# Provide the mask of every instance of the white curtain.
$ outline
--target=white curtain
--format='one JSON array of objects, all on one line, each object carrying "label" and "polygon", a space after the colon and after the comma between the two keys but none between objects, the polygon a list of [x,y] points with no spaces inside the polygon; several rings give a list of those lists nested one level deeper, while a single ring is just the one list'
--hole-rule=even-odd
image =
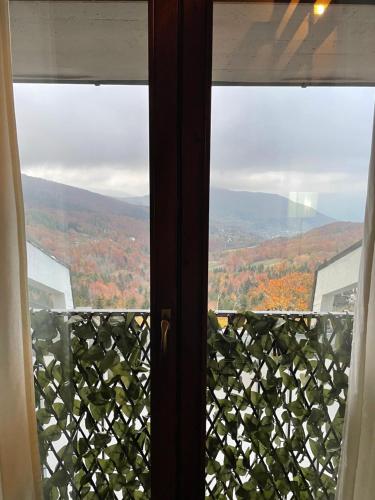
[{"label": "white curtain", "polygon": [[26,252],[24,217],[20,170],[17,142],[13,97],[8,6],[8,0],[0,0],[0,500],[40,500],[40,471],[36,427],[32,370],[31,343],[28,313]]},{"label": "white curtain", "polygon": [[375,117],[369,173],[362,257],[357,304],[354,325],[353,341],[347,405],[344,428],[344,433],[336,500],[375,500],[375,494],[375,251]]}]

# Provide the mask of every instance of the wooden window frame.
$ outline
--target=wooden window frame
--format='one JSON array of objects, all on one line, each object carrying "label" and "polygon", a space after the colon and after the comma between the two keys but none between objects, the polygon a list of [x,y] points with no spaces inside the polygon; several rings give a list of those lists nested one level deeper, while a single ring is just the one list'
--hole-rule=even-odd
[{"label": "wooden window frame", "polygon": [[[149,5],[149,75],[150,109],[150,203],[151,237],[151,485],[152,500],[195,499],[204,498],[206,402],[206,358],[208,250],[209,176],[212,28],[212,0],[152,0]],[[166,344],[162,342],[160,326],[170,322]]]},{"label": "wooden window frame", "polygon": [[[212,0],[149,0],[149,74],[150,118],[150,211],[151,233],[151,473],[151,491],[153,500],[185,499],[194,500],[204,499],[205,481],[206,385],[207,318],[210,140],[212,65]],[[162,343],[161,322],[170,321],[165,351]],[[349,4],[354,0],[331,0],[330,4]],[[360,0],[360,4],[373,4],[375,0]],[[285,0],[262,0],[266,2],[285,3]],[[301,0],[301,2],[314,4],[314,0]],[[258,0],[242,0],[250,3]]]}]

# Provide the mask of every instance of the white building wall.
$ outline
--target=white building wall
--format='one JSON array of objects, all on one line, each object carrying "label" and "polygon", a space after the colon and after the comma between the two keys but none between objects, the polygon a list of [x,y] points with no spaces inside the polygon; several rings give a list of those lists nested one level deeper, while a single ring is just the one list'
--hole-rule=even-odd
[{"label": "white building wall", "polygon": [[65,266],[33,245],[27,242],[28,276],[29,282],[33,287],[48,293],[53,303],[53,308],[62,308],[71,309],[74,307],[69,269]]},{"label": "white building wall", "polygon": [[358,284],[362,245],[337,260],[317,271],[315,291],[313,303],[313,311],[327,312],[332,311],[333,303],[335,295],[350,289]]}]

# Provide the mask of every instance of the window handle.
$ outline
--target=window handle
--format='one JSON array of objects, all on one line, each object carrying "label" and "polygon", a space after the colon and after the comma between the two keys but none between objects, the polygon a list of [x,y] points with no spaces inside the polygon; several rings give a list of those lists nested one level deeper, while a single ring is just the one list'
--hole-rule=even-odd
[{"label": "window handle", "polygon": [[167,349],[168,339],[169,327],[170,329],[171,310],[169,309],[163,309],[162,311],[161,318],[162,316],[161,325],[161,351],[162,353],[166,353]]},{"label": "window handle", "polygon": [[164,354],[166,352],[167,348],[168,333],[170,324],[168,320],[164,319],[161,322],[161,350]]}]

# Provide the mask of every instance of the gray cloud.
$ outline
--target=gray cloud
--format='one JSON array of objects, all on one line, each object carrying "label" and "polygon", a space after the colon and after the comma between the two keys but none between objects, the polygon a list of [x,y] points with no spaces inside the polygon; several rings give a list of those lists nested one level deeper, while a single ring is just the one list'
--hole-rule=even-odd
[{"label": "gray cloud", "polygon": [[339,172],[366,171],[368,167],[374,97],[374,89],[358,88],[317,87],[304,89],[299,88],[275,87],[252,88],[246,87],[220,87],[214,89],[213,95],[212,144],[212,163],[214,167],[220,169],[224,168],[257,172],[295,170],[317,172],[335,171]]},{"label": "gray cloud", "polygon": [[[212,116],[211,182],[214,186],[257,191],[279,192],[296,199],[295,192],[310,192],[309,196],[302,195],[299,199],[314,199],[311,193],[357,192],[362,199],[365,192],[370,149],[374,99],[374,91],[370,88],[337,88],[215,87],[213,91]],[[17,84],[15,90],[18,130],[22,169],[27,173],[74,185],[110,194],[145,194],[148,190],[148,90],[146,86],[38,85]]]},{"label": "gray cloud", "polygon": [[146,86],[124,86],[60,85],[46,85],[16,84],[15,89],[15,96],[18,130],[21,158],[24,166],[39,165],[63,165],[67,167],[109,165],[121,169],[124,165],[136,169],[146,169],[148,161],[148,90]]}]

